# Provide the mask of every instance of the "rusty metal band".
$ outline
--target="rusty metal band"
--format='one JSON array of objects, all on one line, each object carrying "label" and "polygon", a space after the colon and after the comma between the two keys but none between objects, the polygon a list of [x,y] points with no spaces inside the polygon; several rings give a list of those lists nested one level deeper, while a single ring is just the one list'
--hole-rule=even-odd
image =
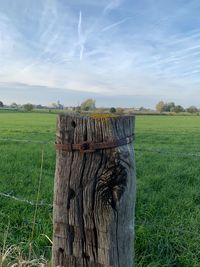
[{"label": "rusty metal band", "polygon": [[114,148],[132,143],[134,139],[134,135],[133,135],[117,140],[109,141],[105,142],[101,142],[85,141],[81,143],[77,144],[69,144],[71,143],[64,144],[60,144],[56,143],[55,146],[56,150],[60,150],[68,152],[77,151],[79,151],[85,153],[93,152],[97,150],[108,149]]}]

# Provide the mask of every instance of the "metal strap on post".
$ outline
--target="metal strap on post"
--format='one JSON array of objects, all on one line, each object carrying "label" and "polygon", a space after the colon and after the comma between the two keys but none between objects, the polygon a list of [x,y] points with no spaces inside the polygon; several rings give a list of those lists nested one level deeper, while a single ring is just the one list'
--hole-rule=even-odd
[{"label": "metal strap on post", "polygon": [[55,146],[56,150],[60,150],[68,152],[77,151],[79,151],[85,153],[90,153],[96,151],[96,150],[109,149],[125,145],[133,142],[134,138],[133,134],[132,136],[128,136],[124,138],[117,140],[110,141],[104,142],[98,142],[100,143],[89,141],[85,141],[81,143],[77,144],[72,144],[68,143],[64,144],[60,144],[56,143]]}]

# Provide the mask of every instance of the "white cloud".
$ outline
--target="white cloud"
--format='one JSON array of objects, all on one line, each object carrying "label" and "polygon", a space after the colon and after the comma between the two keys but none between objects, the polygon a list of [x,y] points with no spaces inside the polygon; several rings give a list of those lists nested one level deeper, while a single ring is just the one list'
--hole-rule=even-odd
[{"label": "white cloud", "polygon": [[112,10],[117,8],[122,4],[123,0],[110,0],[106,1],[108,2],[105,7],[103,13],[104,14],[105,14]]},{"label": "white cloud", "polygon": [[[177,26],[177,18],[182,19],[183,14],[195,13],[193,9],[186,11],[176,9],[176,18],[173,12],[169,16],[160,4],[142,10],[135,3],[135,9],[131,11],[126,1],[103,1],[98,4],[93,4],[88,0],[88,8],[84,8],[80,1],[79,6],[71,1],[69,5],[57,0],[38,1],[37,5],[32,2],[21,0],[24,7],[23,11],[12,7],[12,12],[7,8],[0,7],[0,81],[25,83],[31,85],[37,85],[82,91],[86,91],[110,95],[131,94],[168,96],[172,98],[180,94],[180,88],[188,92],[191,88],[196,92],[200,80],[199,76],[200,68],[200,54],[199,50],[200,32],[198,28],[198,23],[193,25],[189,30],[181,31]],[[156,12],[161,12],[163,16],[157,14]],[[102,15],[103,6],[104,10]]]}]

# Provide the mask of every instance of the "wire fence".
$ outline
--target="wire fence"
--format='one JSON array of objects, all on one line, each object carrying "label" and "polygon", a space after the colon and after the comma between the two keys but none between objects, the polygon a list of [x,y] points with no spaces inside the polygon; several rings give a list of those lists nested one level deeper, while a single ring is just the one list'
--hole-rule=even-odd
[{"label": "wire fence", "polygon": [[173,234],[186,235],[190,235],[193,237],[191,238],[195,238],[199,240],[200,240],[200,234],[199,236],[200,230],[198,229],[193,230],[184,228],[184,226],[182,227],[173,226],[169,225],[160,225],[157,223],[156,222],[136,221],[135,224],[137,228],[144,227],[150,230],[155,230],[155,228],[157,232],[163,231],[166,232],[172,232]]},{"label": "wire fence", "polygon": [[169,155],[181,157],[200,157],[200,152],[196,151],[198,152],[191,152],[187,153],[183,152],[179,152],[175,151],[171,152],[165,150],[157,149],[144,149],[146,148],[142,149],[137,148],[133,149],[137,152],[142,152],[153,153],[165,155]]},{"label": "wire fence", "polygon": [[36,140],[20,139],[14,139],[4,138],[0,138],[0,142],[13,143],[23,143],[38,144],[54,144],[54,142],[52,141],[44,141]]},{"label": "wire fence", "polygon": [[[200,151],[192,152],[166,151],[168,150],[158,149],[138,148],[133,148],[137,155],[137,153],[144,155],[144,153],[151,153],[169,156],[178,157],[200,157]],[[45,206],[52,207],[53,205],[49,203],[46,203],[44,200],[39,202],[39,198],[35,201],[24,199],[20,197],[18,197],[6,192],[0,192],[0,197],[1,197],[20,202],[33,206],[37,207],[38,206]],[[30,144],[47,145],[54,146],[54,141],[50,140],[45,141],[37,140],[24,139],[4,138],[0,138],[0,142],[3,143],[13,143]],[[39,194],[41,183],[40,185],[39,183],[38,194]],[[42,174],[40,174],[40,184],[42,178]],[[43,154],[42,161],[44,161],[44,156]],[[45,153],[42,149],[42,153]],[[40,166],[43,166],[43,162],[41,163],[42,165]]]},{"label": "wire fence", "polygon": [[[33,206],[34,210],[34,219],[32,225],[32,230],[31,239],[33,239],[35,228],[35,223],[37,215],[38,207],[49,207],[51,210],[53,207],[53,205],[43,200],[39,200],[43,172],[44,156],[44,149],[43,145],[48,145],[52,146],[52,150],[54,145],[54,141],[50,140],[45,141],[37,140],[24,139],[4,138],[0,138],[0,143],[9,143],[14,144],[12,143],[23,144],[37,144],[42,146],[42,150],[41,165],[38,183],[36,200],[34,201],[25,199],[6,192],[0,192],[0,197],[13,201],[26,204],[26,205]],[[189,235],[195,238],[199,239],[199,235],[197,235],[198,231],[193,230],[182,227],[176,227],[164,225],[159,226],[156,222],[138,221],[136,219],[135,225],[138,230],[142,227],[149,230],[157,231],[171,232],[172,234],[185,235]],[[146,155],[146,153],[164,155],[164,156],[183,157],[194,157],[192,158],[200,157],[200,151],[192,152],[169,151],[162,149],[141,148],[135,147],[134,149],[136,153],[139,157]]]},{"label": "wire fence", "polygon": [[52,205],[44,202],[45,201],[38,202],[38,204],[36,200],[35,202],[33,201],[32,201],[25,199],[17,197],[7,193],[0,192],[0,196],[6,198],[19,202],[25,203],[32,206],[37,206],[35,205],[42,206],[47,206],[52,207]]},{"label": "wire fence", "polygon": [[0,138],[0,142],[13,143],[21,143],[34,144],[38,144],[42,145],[41,154],[41,162],[39,178],[37,193],[37,197],[36,201],[29,200],[19,197],[15,196],[12,194],[5,192],[0,192],[0,197],[6,198],[14,201],[24,203],[29,205],[34,206],[36,214],[37,212],[37,207],[40,206],[44,206],[53,207],[53,205],[49,203],[47,203],[43,200],[39,202],[39,198],[40,194],[42,177],[43,176],[44,154],[44,149],[43,145],[48,144],[52,145],[55,144],[51,141],[40,141],[36,140],[18,139]]},{"label": "wire fence", "polygon": [[[173,151],[169,151],[162,149],[155,149],[141,148],[137,148],[137,147],[133,149],[137,152],[141,152],[156,153],[166,155],[182,156],[193,157],[200,157],[200,151],[192,152],[187,152]],[[0,137],[0,142],[13,143],[22,143],[31,144],[52,145],[52,148],[55,143],[55,142],[51,140],[43,141],[38,140],[20,139],[19,139],[1,138]]]}]

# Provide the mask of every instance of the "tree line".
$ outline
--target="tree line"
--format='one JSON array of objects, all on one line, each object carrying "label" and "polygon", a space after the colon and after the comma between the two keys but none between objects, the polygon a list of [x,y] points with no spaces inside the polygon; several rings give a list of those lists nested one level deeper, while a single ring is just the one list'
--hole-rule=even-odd
[{"label": "tree line", "polygon": [[177,113],[184,112],[192,113],[196,113],[200,112],[200,110],[195,106],[191,106],[187,108],[182,107],[181,105],[177,105],[173,102],[169,102],[159,101],[156,106],[156,111],[161,113],[164,112],[173,112]]},{"label": "tree line", "polygon": [[[10,105],[9,106],[5,105],[4,105],[2,101],[0,101],[0,108],[9,108],[17,110],[33,111],[31,110],[35,109],[45,109],[49,110],[50,113],[52,109],[53,110],[63,110],[75,112],[93,112],[91,111],[100,112],[107,112],[119,114],[130,113],[141,113],[151,113],[156,111],[154,111],[143,107],[139,108],[123,108],[119,107],[117,108],[113,107],[109,108],[98,108],[97,109],[95,100],[91,98],[89,98],[85,100],[79,105],[71,107],[66,107],[59,102],[61,101],[57,101],[57,103],[53,103],[49,106],[38,105],[34,105],[30,103],[27,103],[23,105],[18,105],[18,104],[14,102]],[[160,101],[156,104],[155,108],[157,112],[162,113],[168,112],[175,113],[187,112],[190,113],[200,113],[200,109],[199,109],[195,106],[191,106],[187,108],[182,107],[181,105],[177,105],[173,102],[168,102]]]},{"label": "tree line", "polygon": [[[53,103],[48,106],[39,105],[35,105],[30,103],[27,103],[23,105],[20,105],[14,102],[10,105],[4,105],[4,104],[1,100],[0,103],[0,108],[6,108],[19,109],[23,109],[27,111],[31,111],[34,109],[55,109],[62,110],[69,107],[63,107],[65,106],[61,104],[59,100],[58,99],[57,103]],[[96,103],[94,99],[89,98],[84,101],[79,105],[74,107],[71,107],[72,111],[92,111],[96,109]]]},{"label": "tree line", "polygon": [[[48,106],[38,105],[34,105],[30,103],[27,103],[23,105],[20,105],[14,102],[10,105],[4,105],[2,101],[0,101],[0,108],[9,108],[17,110],[33,111],[31,110],[36,109],[47,109],[52,110],[50,109],[59,110],[67,110],[75,112],[87,112],[96,111],[97,109],[95,100],[91,98],[85,100],[79,105],[71,107],[66,107],[60,103],[60,101],[55,102],[57,103],[53,103]],[[123,109],[121,108],[110,107],[112,108],[108,109],[105,110],[109,110],[110,113],[123,113]]]}]

